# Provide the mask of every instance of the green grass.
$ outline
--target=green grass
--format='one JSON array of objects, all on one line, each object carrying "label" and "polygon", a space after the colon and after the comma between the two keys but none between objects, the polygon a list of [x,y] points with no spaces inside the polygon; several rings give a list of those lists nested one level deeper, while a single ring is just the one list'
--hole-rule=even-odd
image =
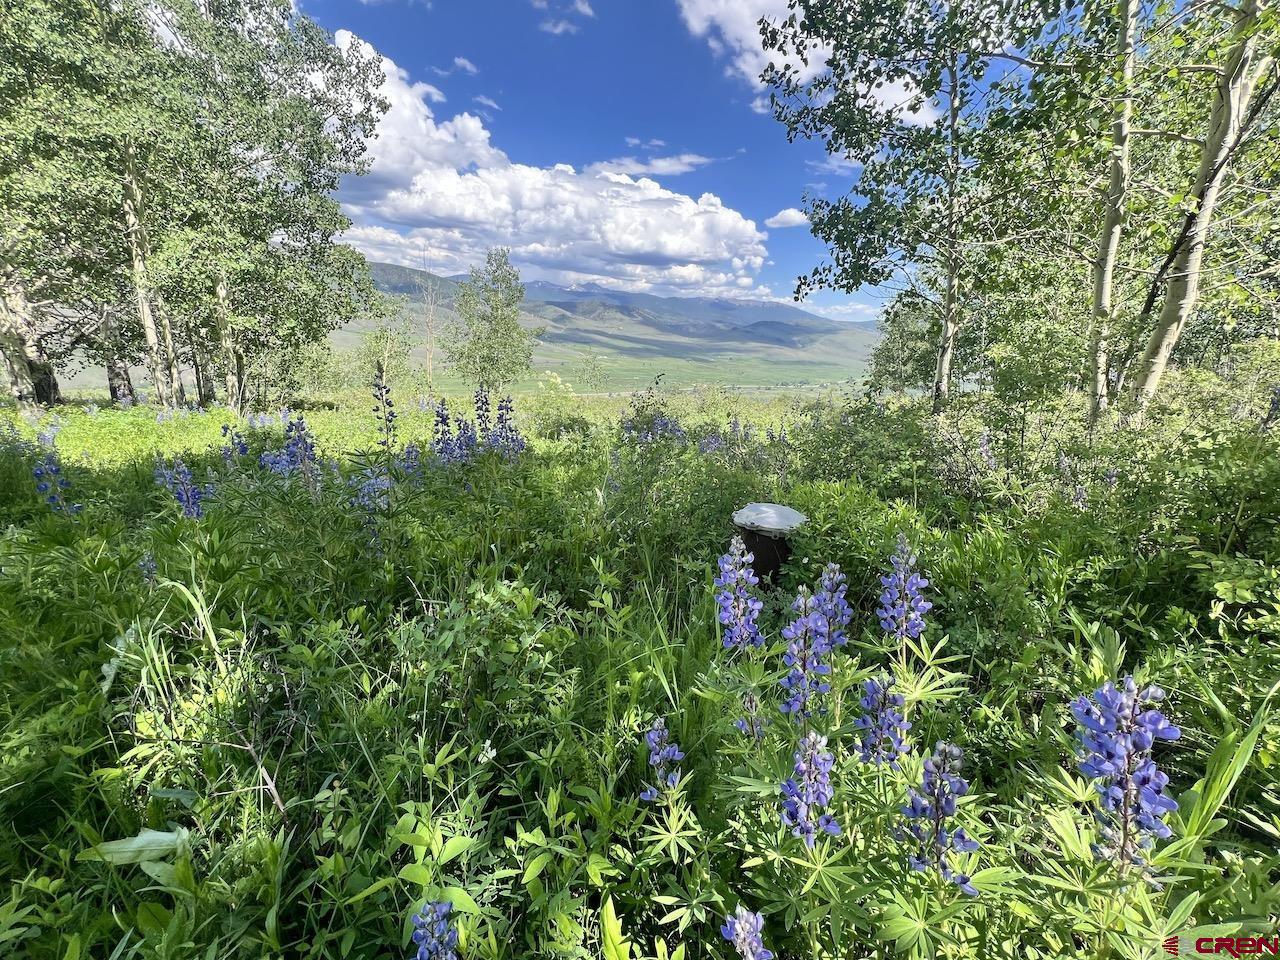
[{"label": "green grass", "polygon": [[[1280,669],[1280,449],[1251,424],[1168,405],[1142,425],[1087,434],[1076,397],[1026,416],[973,396],[935,420],[911,400],[880,406],[837,396],[703,388],[624,399],[544,388],[517,402],[530,448],[517,458],[486,454],[465,465],[399,466],[406,444],[430,442],[432,420],[403,388],[390,459],[363,396],[316,398],[304,411],[322,461],[285,479],[257,466],[284,442],[279,423],[255,430],[220,409],[157,421],[156,410],[62,410],[57,444],[75,516],[53,513],[35,491],[33,425],[0,435],[0,899],[0,941],[14,958],[377,958],[408,955],[412,914],[427,900],[452,902],[463,957],[731,958],[718,926],[739,903],[765,914],[764,938],[779,957],[1147,957],[1165,935],[1265,933],[1277,925],[1280,735],[1271,694]],[[1180,808],[1146,858],[1162,886],[1093,855],[1092,788],[1075,765],[1070,701],[1130,672],[1171,692],[1163,708],[1183,736],[1154,750]],[[844,829],[811,851],[781,825],[778,794],[803,731],[778,711],[792,599],[831,561],[847,576],[849,642],[831,655],[830,691],[807,725],[826,735],[834,759],[832,813]],[[762,649],[724,651],[712,581],[737,507],[754,499],[787,502],[809,516],[776,583],[760,583]],[[981,893],[967,898],[935,873],[908,869],[899,809],[936,739],[961,745],[971,788],[956,817],[983,846],[958,860]],[[916,547],[934,606],[919,644],[886,637],[875,613],[888,556],[900,532]],[[897,770],[862,763],[856,721],[864,679],[890,672],[904,697],[913,748]],[[685,754],[677,787],[655,804],[638,799],[651,776],[642,737],[660,717]],[[178,455],[213,492],[192,518],[152,476],[156,457]],[[685,437],[638,443],[618,425],[661,417],[678,418]],[[768,725],[758,744],[734,728],[750,692]],[[244,432],[250,451],[223,460],[223,423]],[[973,454],[984,431],[997,463],[989,468]]]}]

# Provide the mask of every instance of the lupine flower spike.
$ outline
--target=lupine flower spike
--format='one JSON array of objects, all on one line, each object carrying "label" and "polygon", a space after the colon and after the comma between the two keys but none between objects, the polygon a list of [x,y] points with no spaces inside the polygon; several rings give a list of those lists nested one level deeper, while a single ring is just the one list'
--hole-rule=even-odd
[{"label": "lupine flower spike", "polygon": [[388,511],[390,502],[391,478],[385,470],[370,467],[350,478],[349,483],[352,489],[350,505],[361,513],[361,520],[371,545],[380,551],[381,543],[378,522],[380,517]]},{"label": "lupine flower spike", "polygon": [[847,641],[847,628],[852,618],[852,610],[846,599],[847,581],[838,564],[829,562],[822,574],[818,591],[815,595],[818,607],[828,622],[830,643],[834,647],[844,645]]},{"label": "lupine flower spike", "polygon": [[1133,677],[1128,675],[1118,687],[1110,681],[1094,693],[1093,698],[1078,697],[1070,707],[1079,725],[1077,735],[1081,748],[1080,771],[1095,780],[1098,797],[1096,812],[1104,842],[1095,847],[1095,856],[1126,866],[1143,864],[1143,852],[1157,839],[1167,839],[1172,831],[1163,821],[1164,815],[1177,809],[1178,803],[1164,793],[1169,779],[1156,765],[1151,755],[1155,740],[1178,740],[1180,732],[1155,706],[1166,696],[1159,687],[1151,686],[1139,690]]},{"label": "lupine flower spike", "polygon": [[807,847],[815,847],[818,832],[836,836],[842,831],[834,816],[826,811],[833,798],[830,776],[834,763],[833,755],[826,751],[827,739],[814,731],[810,731],[804,738],[794,756],[795,763],[794,776],[780,785],[783,799],[782,818],[784,825],[791,828],[793,835],[803,838]]},{"label": "lupine flower spike", "polygon": [[225,463],[229,466],[239,457],[247,455],[248,451],[248,444],[243,435],[230,424],[223,424],[221,431],[223,437],[226,442],[222,449],[222,456]]},{"label": "lupine flower spike", "polygon": [[979,460],[987,471],[993,471],[997,468],[998,464],[991,445],[991,437],[989,431],[985,429],[982,432],[979,440],[978,451]]},{"label": "lupine flower spike", "polygon": [[496,425],[490,439],[490,445],[501,451],[507,458],[512,458],[525,451],[527,443],[515,423],[514,402],[510,396],[506,396],[498,403]]},{"label": "lupine flower spike", "polygon": [[213,484],[200,485],[194,482],[192,473],[182,460],[176,458],[171,466],[162,462],[158,464],[155,472],[156,482],[170,491],[182,509],[184,517],[191,519],[198,519],[204,516],[204,501],[213,495]]},{"label": "lupine flower spike", "polygon": [[676,742],[671,741],[664,718],[657,718],[645,735],[645,742],[649,749],[649,763],[656,777],[656,786],[647,785],[640,795],[641,799],[647,802],[654,802],[664,793],[675,788],[680,778],[680,771],[677,765],[685,756]]},{"label": "lupine flower spike", "polygon": [[480,387],[474,394],[473,403],[475,415],[474,419],[477,435],[487,442],[492,431],[491,420],[491,408],[489,394],[486,388]]},{"label": "lupine flower spike", "polygon": [[731,542],[729,552],[719,559],[719,572],[714,584],[719,588],[716,598],[719,609],[719,620],[724,628],[723,646],[727,649],[763,646],[764,639],[757,625],[757,619],[762,608],[762,602],[751,594],[751,590],[759,581],[751,566],[754,556],[746,550],[743,539],[735,536]]},{"label": "lupine flower spike", "polygon": [[259,458],[260,466],[279,476],[291,476],[300,473],[305,479],[312,476],[317,459],[314,441],[303,416],[299,414],[296,418],[288,422],[285,427],[285,446],[278,451],[266,451]]},{"label": "lupine flower spike", "polygon": [[[55,417],[47,421],[37,434],[37,444],[45,451],[36,464],[32,471],[37,491],[43,498],[53,512],[72,515],[79,513],[82,509],[82,505],[70,501],[67,496],[71,486],[63,471],[63,467],[55,441],[63,425],[62,419]],[[15,427],[11,424],[8,429],[10,440],[7,445],[20,452],[27,444],[18,439]]]},{"label": "lupine flower spike", "polygon": [[763,927],[763,917],[758,913],[750,911],[743,905],[739,904],[734,914],[728,917],[721,927],[721,935],[732,944],[741,960],[772,960],[774,954],[764,947],[762,935]]},{"label": "lupine flower spike", "polygon": [[758,697],[753,692],[748,692],[743,695],[742,702],[745,716],[734,721],[735,728],[757,741],[762,739],[767,721],[760,716],[760,705]]},{"label": "lupine flower spike", "polygon": [[457,960],[458,933],[451,923],[450,917],[452,903],[445,901],[425,903],[421,912],[413,917],[414,931],[411,938],[416,947],[414,960]]},{"label": "lupine flower spike", "polygon": [[380,438],[378,444],[389,451],[395,444],[397,416],[391,394],[390,387],[385,378],[384,370],[379,363],[372,388],[375,404],[372,410],[378,422]]},{"label": "lupine flower spike", "polygon": [[56,450],[51,445],[32,470],[37,492],[42,496],[53,512],[71,515],[79,513],[82,509],[81,504],[71,502],[67,497],[71,484],[64,474],[61,461]]},{"label": "lupine flower spike", "polygon": [[881,678],[870,678],[863,683],[863,695],[860,701],[862,713],[855,722],[857,727],[864,732],[859,743],[862,761],[878,765],[886,764],[895,770],[899,769],[899,759],[908,748],[903,738],[912,725],[905,720],[902,712],[905,702],[904,696],[890,692],[896,680],[888,675]]},{"label": "lupine flower spike", "polygon": [[908,822],[905,830],[917,841],[916,850],[908,856],[909,866],[918,871],[937,870],[942,879],[956,885],[962,893],[971,896],[979,894],[968,874],[953,871],[949,854],[975,852],[979,846],[962,828],[952,828],[949,824],[956,811],[957,799],[967,793],[969,785],[960,775],[963,753],[959,747],[939,741],[932,756],[925,761],[921,790],[909,789],[907,805],[901,809]]},{"label": "lupine flower spike", "polygon": [[923,590],[930,583],[916,571],[917,558],[910,546],[905,535],[899,533],[896,550],[891,560],[892,570],[888,575],[881,578],[883,588],[877,613],[884,631],[901,641],[907,638],[917,639],[925,629],[924,615],[932,608],[932,603],[923,598]]},{"label": "lupine flower spike", "polygon": [[782,712],[791,715],[796,722],[804,723],[811,715],[820,697],[830,691],[830,685],[825,679],[832,671],[825,659],[831,651],[828,621],[818,607],[817,600],[802,586],[792,608],[800,615],[782,631],[782,636],[790,643],[783,661],[790,671],[780,682],[789,695],[781,706]]}]

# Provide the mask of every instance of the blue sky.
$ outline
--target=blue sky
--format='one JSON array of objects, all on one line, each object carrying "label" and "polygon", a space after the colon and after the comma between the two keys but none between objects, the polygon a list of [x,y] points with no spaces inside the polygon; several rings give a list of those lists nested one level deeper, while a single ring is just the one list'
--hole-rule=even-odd
[{"label": "blue sky", "polygon": [[[787,143],[784,128],[763,111],[756,75],[764,61],[754,26],[759,16],[786,12],[786,0],[432,0],[300,0],[303,11],[337,34],[340,45],[365,44],[383,58],[384,93],[393,103],[371,148],[373,173],[343,188],[342,198],[355,225],[348,238],[372,257],[456,273],[478,260],[489,245],[507,245],[526,279],[598,283],[665,294],[791,298],[796,276],[820,262],[825,251],[795,214],[806,190],[844,192],[852,173],[829,162],[819,143]],[[882,299],[872,291],[853,296],[816,294],[809,306],[832,316],[868,320]]]}]

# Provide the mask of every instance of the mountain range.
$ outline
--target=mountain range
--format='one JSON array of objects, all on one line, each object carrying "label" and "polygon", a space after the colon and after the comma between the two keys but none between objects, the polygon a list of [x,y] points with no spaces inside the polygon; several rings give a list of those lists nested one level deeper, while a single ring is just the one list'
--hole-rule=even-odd
[{"label": "mountain range", "polygon": [[[662,372],[672,384],[711,383],[754,385],[825,383],[849,379],[860,373],[879,334],[872,322],[838,321],[816,315],[793,304],[749,299],[662,296],[611,289],[595,283],[565,286],[543,281],[526,282],[521,323],[543,329],[534,358],[535,369],[572,370],[588,356],[597,356],[612,385],[625,386],[646,382]],[[424,288],[437,288],[437,328],[453,318],[456,292],[465,275],[445,277],[394,264],[370,262],[375,285],[382,291],[404,297],[410,318],[419,326],[424,315]],[[354,323],[334,334],[336,345],[348,345],[364,331]]]}]

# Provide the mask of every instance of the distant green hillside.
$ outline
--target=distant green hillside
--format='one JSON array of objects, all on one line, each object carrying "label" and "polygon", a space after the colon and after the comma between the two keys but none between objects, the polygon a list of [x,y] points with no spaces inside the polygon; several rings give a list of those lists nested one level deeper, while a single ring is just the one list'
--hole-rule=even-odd
[{"label": "distant green hillside", "polygon": [[[574,371],[588,355],[600,356],[608,389],[632,389],[662,374],[671,385],[702,383],[755,386],[817,384],[845,381],[861,374],[878,334],[873,324],[832,321],[790,304],[736,299],[662,297],[611,290],[594,284],[566,288],[541,281],[527,284],[523,323],[545,330],[535,354],[535,369],[555,371],[572,380]],[[439,291],[438,325],[452,319],[457,280],[398,265],[370,263],[374,278],[380,290],[405,297],[410,316],[419,324],[423,318],[422,286],[433,283]],[[356,322],[334,333],[335,347],[353,347],[368,327]],[[425,357],[425,348],[419,348],[417,360]]]}]

